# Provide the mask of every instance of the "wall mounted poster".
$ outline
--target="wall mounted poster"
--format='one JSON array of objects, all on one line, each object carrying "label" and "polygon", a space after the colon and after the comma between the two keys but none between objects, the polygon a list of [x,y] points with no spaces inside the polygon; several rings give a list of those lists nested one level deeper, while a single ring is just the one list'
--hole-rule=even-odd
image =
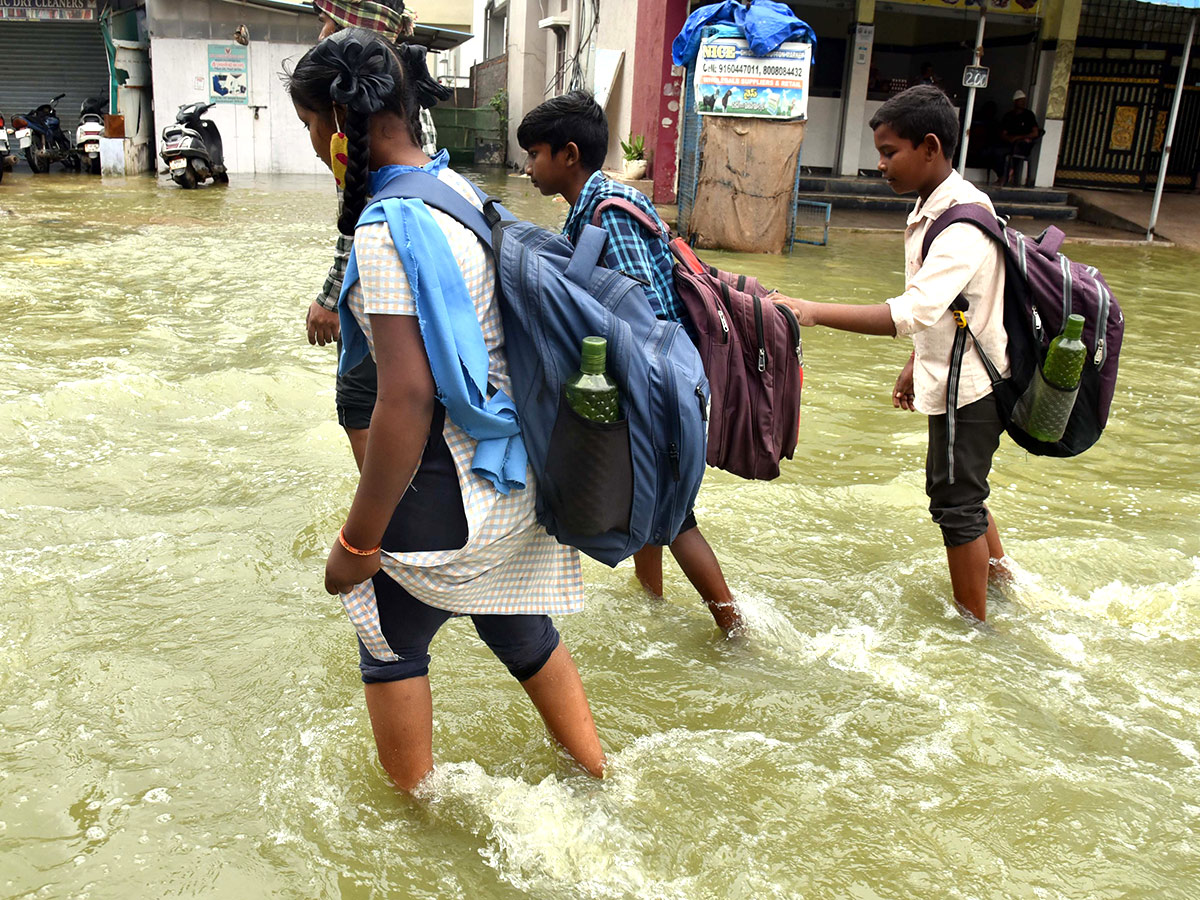
[{"label": "wall mounted poster", "polygon": [[208,44],[208,86],[211,103],[225,103],[248,104],[248,56],[246,47],[235,44]]},{"label": "wall mounted poster", "polygon": [[786,42],[767,56],[760,57],[752,54],[745,38],[711,37],[702,40],[696,68],[695,85],[697,112],[709,115],[748,116],[787,119],[806,119],[812,48],[808,43]]}]

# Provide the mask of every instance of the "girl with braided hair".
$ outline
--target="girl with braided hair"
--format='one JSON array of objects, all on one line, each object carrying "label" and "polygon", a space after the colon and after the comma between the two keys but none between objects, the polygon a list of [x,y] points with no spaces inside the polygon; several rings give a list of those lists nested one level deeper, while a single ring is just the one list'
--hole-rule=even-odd
[{"label": "girl with braided hair", "polygon": [[326,590],[340,594],[356,630],[366,701],[381,763],[398,787],[412,791],[432,769],[432,704],[429,683],[429,641],[449,618],[469,615],[480,637],[520,682],[558,743],[591,775],[601,776],[605,761],[578,670],[549,617],[582,608],[582,582],[577,552],[557,543],[535,520],[536,491],[516,420],[490,253],[468,228],[418,200],[394,198],[368,203],[395,176],[423,169],[479,208],[471,186],[448,166],[445,151],[432,160],[421,151],[412,127],[403,68],[386,41],[369,31],[352,27],[325,39],[301,58],[290,78],[289,91],[318,156],[333,169],[344,131],[346,166],[339,228],[354,230],[353,248],[339,304],[343,343],[340,372],[354,367],[369,353],[377,364],[379,390],[355,497],[326,564]]}]

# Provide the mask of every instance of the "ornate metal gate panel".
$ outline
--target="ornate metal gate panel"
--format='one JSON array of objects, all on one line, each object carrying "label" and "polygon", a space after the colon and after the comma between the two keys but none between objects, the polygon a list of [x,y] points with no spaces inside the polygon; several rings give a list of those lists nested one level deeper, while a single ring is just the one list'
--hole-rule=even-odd
[{"label": "ornate metal gate panel", "polygon": [[1081,58],[1076,57],[1072,71],[1056,182],[1107,186],[1144,187],[1161,85],[1161,61]]},{"label": "ornate metal gate panel", "polygon": [[[1078,47],[1073,64],[1056,183],[1087,186],[1143,188],[1153,185],[1157,177],[1173,86],[1164,79],[1169,61],[1166,50],[1126,50]],[[1168,187],[1188,188],[1195,187],[1200,130],[1200,90],[1185,90],[1168,173]]]}]

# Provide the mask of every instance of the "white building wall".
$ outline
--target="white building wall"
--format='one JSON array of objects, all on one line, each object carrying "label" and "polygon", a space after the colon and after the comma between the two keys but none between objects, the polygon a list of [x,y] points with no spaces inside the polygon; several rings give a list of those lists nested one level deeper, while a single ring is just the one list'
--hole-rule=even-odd
[{"label": "white building wall", "polygon": [[150,37],[150,56],[156,130],[160,137],[164,127],[174,122],[179,105],[209,100],[208,44],[231,44],[234,30],[243,23],[248,29],[249,105],[217,103],[206,115],[216,124],[222,135],[227,166],[230,174],[325,173],[325,167],[314,154],[307,133],[296,116],[281,77],[316,41],[319,20],[310,12],[279,12],[214,0],[147,0],[147,27]]},{"label": "white building wall", "polygon": [[[507,48],[510,125],[509,159],[520,162],[525,154],[515,142],[516,130],[524,114],[557,93],[555,79],[558,61],[556,32],[552,29],[538,27],[543,18],[562,17],[569,21],[566,37],[566,58],[572,61],[577,55],[585,89],[594,92],[597,50],[624,50],[624,58],[606,108],[610,133],[609,152],[605,162],[606,167],[621,168],[622,160],[620,141],[630,136],[634,85],[633,72],[638,10],[638,0],[511,0],[509,7]],[[562,91],[570,89],[570,77],[575,67],[569,66],[562,79]],[[598,27],[592,27],[597,2],[603,3]],[[481,15],[476,26],[483,26]]]},{"label": "white building wall", "polygon": [[[249,52],[250,105],[218,103],[206,114],[217,126],[222,136],[227,167],[231,174],[325,173],[324,164],[315,156],[307,133],[297,117],[281,77],[287,63],[293,65],[312,45],[297,43],[274,43],[251,40]],[[159,130],[173,122],[178,106],[195,102],[208,102],[208,45],[219,41],[189,39],[151,38],[151,55],[155,115]]]},{"label": "white building wall", "polygon": [[[624,51],[624,57],[605,110],[609,125],[609,149],[605,164],[606,168],[621,170],[623,163],[620,141],[629,139],[631,130],[634,83],[634,62],[638,16],[638,0],[605,0],[597,37],[597,49]],[[644,135],[648,151],[653,149],[653,135]],[[594,85],[588,87],[594,90]]]}]

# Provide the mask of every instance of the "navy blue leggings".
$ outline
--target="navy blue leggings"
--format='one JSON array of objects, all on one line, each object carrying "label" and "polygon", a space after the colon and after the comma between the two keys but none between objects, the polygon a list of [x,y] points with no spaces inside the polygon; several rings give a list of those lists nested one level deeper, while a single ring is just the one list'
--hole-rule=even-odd
[{"label": "navy blue leggings", "polygon": [[[401,659],[396,662],[383,662],[373,658],[359,640],[361,679],[366,683],[395,681],[428,675],[430,662],[429,646],[437,630],[455,614],[428,605],[413,597],[382,571],[373,578],[383,633],[393,651]],[[559,635],[549,615],[471,615],[471,619],[479,636],[518,681],[526,681],[540,671],[559,644]]]},{"label": "navy blue leggings", "polygon": [[[443,434],[445,410],[439,402],[435,407],[428,443],[410,489],[401,500],[384,535],[382,545],[386,550],[431,551],[462,548],[468,539],[468,530],[457,473]],[[374,659],[359,640],[360,668],[364,683],[395,681],[428,675],[430,660],[429,645],[437,631],[454,613],[423,604],[382,571],[373,577],[382,633],[399,661],[384,662]],[[536,676],[559,644],[559,635],[548,615],[471,615],[476,632],[519,682]]]}]

